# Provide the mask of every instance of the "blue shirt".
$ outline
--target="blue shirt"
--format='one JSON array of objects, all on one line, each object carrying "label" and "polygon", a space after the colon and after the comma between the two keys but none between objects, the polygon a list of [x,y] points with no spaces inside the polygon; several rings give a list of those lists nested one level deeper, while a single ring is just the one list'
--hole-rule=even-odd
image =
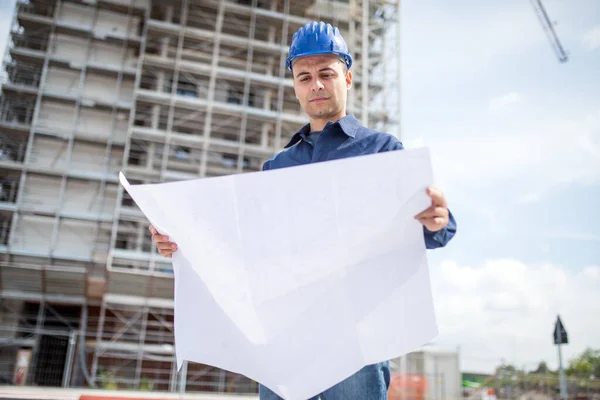
[{"label": "blue shirt", "polygon": [[[375,131],[360,125],[357,119],[352,115],[348,115],[335,122],[329,121],[313,143],[310,130],[310,124],[306,125],[293,135],[289,143],[285,146],[284,150],[265,162],[262,169],[267,170],[289,167],[356,156],[403,149],[401,142],[390,134]],[[439,231],[433,233],[424,227],[425,244],[428,249],[443,247],[452,239],[456,231],[456,222],[451,212],[448,225]]]}]

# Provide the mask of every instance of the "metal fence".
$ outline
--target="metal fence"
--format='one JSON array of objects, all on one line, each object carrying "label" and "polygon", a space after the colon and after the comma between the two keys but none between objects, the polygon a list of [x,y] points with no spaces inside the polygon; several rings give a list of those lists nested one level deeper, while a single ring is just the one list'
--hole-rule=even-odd
[{"label": "metal fence", "polygon": [[[112,343],[107,338],[104,343],[111,343],[115,348],[102,352],[98,367],[92,375],[92,360],[97,349],[95,348],[96,330],[88,329],[84,336],[81,330],[61,328],[51,329],[40,327],[33,316],[19,316],[20,323],[15,323],[15,315],[9,315],[4,308],[0,313],[0,346],[0,385],[75,388],[89,388],[109,390],[128,390],[191,393],[221,393],[258,394],[258,384],[243,376],[210,366],[193,363],[184,363],[184,367],[178,372],[176,368],[176,361],[174,353],[160,355],[141,346],[138,351],[126,350],[119,351],[118,343]],[[92,318],[89,322],[92,326],[98,322]],[[46,316],[45,321],[54,319]],[[81,346],[87,347],[84,352]]]}]

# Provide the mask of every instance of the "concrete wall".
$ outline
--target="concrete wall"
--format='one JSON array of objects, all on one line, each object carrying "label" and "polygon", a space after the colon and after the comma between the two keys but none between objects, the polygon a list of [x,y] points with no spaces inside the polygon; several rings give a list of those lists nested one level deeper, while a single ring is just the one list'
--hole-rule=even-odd
[{"label": "concrete wall", "polygon": [[[30,160],[30,165],[41,168],[59,171],[67,167],[68,146],[68,142],[65,140],[36,136],[34,139]],[[69,169],[79,172],[91,172],[96,174],[100,174],[104,172],[106,163],[105,157],[106,147],[105,145],[75,141],[73,145]],[[118,148],[113,148],[110,154],[110,164],[108,172],[114,173],[118,173],[122,167],[123,150]]]},{"label": "concrete wall", "polygon": [[[92,63],[108,66],[116,68],[120,68],[123,57],[123,50],[121,46],[94,41],[92,44],[90,51],[90,57],[89,61]],[[133,49],[130,48],[126,50],[125,57],[125,67],[136,68],[137,62]]]},{"label": "concrete wall", "polygon": [[[113,214],[116,201],[117,186],[113,184],[106,184],[103,197],[100,192],[100,182],[96,181],[89,181],[69,178],[67,179],[62,210],[69,213],[86,214],[90,216],[101,216],[108,217]],[[55,211],[59,209],[59,199],[61,183],[61,178],[48,176],[29,174],[26,179],[23,191],[23,205],[30,209],[40,209],[51,212]]]},{"label": "concrete wall", "polygon": [[66,168],[66,162],[67,142],[45,137],[35,136],[29,161],[31,166],[53,170],[60,170]]},{"label": "concrete wall", "polygon": [[[73,151],[70,169],[80,171],[92,172],[97,173],[101,173],[105,171],[105,146],[98,145],[79,142],[75,142],[73,146]],[[107,172],[114,174],[118,173],[122,167],[123,150],[115,148],[110,153],[109,167]]]},{"label": "concrete wall", "polygon": [[60,23],[64,23],[87,30],[92,25],[94,18],[94,9],[91,7],[64,2],[66,3],[61,3],[61,7],[59,8],[57,18]]},{"label": "concrete wall", "polygon": [[134,7],[139,8],[149,8],[150,6],[150,0],[124,0],[126,1],[120,0],[104,0],[108,3],[112,3],[121,6],[125,4],[132,4]]},{"label": "concrete wall", "polygon": [[111,111],[88,108],[81,108],[77,123],[76,132],[76,137],[87,138],[97,140],[107,140],[112,134],[113,142],[121,144],[125,143],[126,139],[128,123],[128,113],[122,111],[115,114],[115,121],[112,121]]},{"label": "concrete wall", "polygon": [[50,249],[51,242],[54,223],[54,217],[27,215],[20,215],[17,219],[15,232],[11,243],[14,250],[26,251],[41,254],[47,255]]},{"label": "concrete wall", "polygon": [[51,212],[58,210],[61,179],[58,177],[54,177],[28,174],[23,189],[23,205],[28,208],[35,209],[42,209]]},{"label": "concrete wall", "polygon": [[49,67],[46,78],[45,89],[49,91],[71,96],[77,96],[79,93],[80,72],[76,70],[70,70],[54,67]]},{"label": "concrete wall", "polygon": [[85,50],[87,46],[87,40],[66,35],[60,34],[56,34],[53,43],[51,54],[56,57],[63,59],[74,64],[82,64],[86,58],[86,54]]},{"label": "concrete wall", "polygon": [[84,85],[82,96],[86,99],[94,100],[105,103],[112,103],[118,100],[130,102],[133,97],[134,80],[128,78],[122,80],[120,92],[117,91],[117,77],[103,76],[88,73]]},{"label": "concrete wall", "polygon": [[104,189],[104,195],[100,191],[100,182],[79,180],[70,178],[67,182],[63,206],[63,210],[70,213],[87,214],[94,216],[100,216],[109,217],[113,214],[116,203],[117,191],[117,186],[113,184],[107,184]]},{"label": "concrete wall", "polygon": [[[95,40],[91,44],[89,58],[89,62],[94,65],[107,66],[113,68],[120,68],[124,55],[125,61],[124,66],[130,68],[136,68],[137,62],[133,49],[129,48],[125,50],[125,54],[123,54],[122,46],[100,42]],[[53,46],[50,53],[55,57],[63,59],[69,62],[73,65],[82,66],[86,59],[86,52],[88,49],[87,40],[82,38],[78,38],[62,34],[56,34]]]},{"label": "concrete wall", "polygon": [[[113,142],[121,144],[125,143],[126,139],[128,123],[128,111],[119,111],[115,113],[114,122],[110,110],[93,108],[81,107],[78,119],[76,123],[75,133],[76,137],[96,140],[101,141],[106,141],[112,134]],[[48,100],[43,100],[40,106],[40,110],[38,118],[38,127],[51,132],[60,133],[66,136],[70,135],[73,131],[75,105],[71,104],[60,103],[56,101]]]},{"label": "concrete wall", "polygon": [[140,17],[130,17],[126,15],[105,10],[99,10],[98,12],[96,24],[94,28],[94,34],[100,37],[108,36],[123,37],[137,37],[138,27],[140,21]]},{"label": "concrete wall", "polygon": [[[105,225],[104,229],[100,229],[97,233],[95,247],[94,251],[91,255],[96,261],[101,260],[106,260],[108,253],[110,249],[110,243],[111,233],[110,226]],[[105,265],[103,263],[101,267],[92,272],[97,275],[104,276],[104,269]]]},{"label": "concrete wall", "polygon": [[[96,222],[91,221],[62,218],[58,228],[58,234],[54,254],[58,258],[63,257],[67,258],[76,257],[91,257],[95,248],[95,236]],[[15,232],[12,243],[12,248],[19,251],[42,255],[47,255],[50,250],[55,219],[52,217],[29,215],[21,215],[18,219]],[[106,245],[102,244],[97,250],[106,251]],[[110,232],[103,231],[103,236],[107,239]]]},{"label": "concrete wall", "polygon": [[[124,76],[121,82],[120,94],[117,90],[118,81],[116,75],[109,76],[101,75],[87,71],[84,81],[82,94],[80,91],[80,71],[56,67],[49,67],[46,78],[45,89],[52,92],[73,96],[81,94],[84,98],[109,103],[119,100],[124,101],[131,101],[133,96],[134,80],[133,76]],[[82,66],[86,59],[87,44],[85,40],[65,37],[57,40],[55,44],[53,53],[75,65]],[[92,63],[121,68],[120,67],[122,57],[120,48],[112,45],[104,45],[94,41],[89,59]],[[130,50],[126,60],[126,65],[135,66],[135,61]]]},{"label": "concrete wall", "polygon": [[[106,10],[100,10],[95,14],[93,7],[69,3],[62,3],[58,13],[58,21],[64,24],[86,30],[93,26],[94,35],[101,38],[108,35],[118,37],[130,37],[137,36],[138,26],[140,21],[139,17],[130,17],[126,15]],[[94,25],[94,19],[96,20]]]},{"label": "concrete wall", "polygon": [[432,353],[426,359],[425,369],[431,374],[435,376],[441,376],[442,381],[440,386],[431,386],[430,389],[429,394],[431,398],[450,399],[460,398],[461,394],[461,389],[462,383],[458,355],[457,353],[453,354],[438,354]]},{"label": "concrete wall", "polygon": [[38,118],[38,127],[43,128],[56,133],[67,133],[72,129],[74,114],[74,104],[66,104],[48,100],[42,100],[40,107]]},{"label": "concrete wall", "polygon": [[94,246],[94,223],[89,221],[72,220],[62,219],[58,231],[58,238],[55,250],[55,254],[58,258],[62,255],[68,257],[76,256],[79,257],[88,257],[90,256]]},{"label": "concrete wall", "polygon": [[46,80],[45,90],[62,95],[75,96],[81,94],[83,98],[110,104],[116,101],[131,101],[133,97],[133,92],[134,82],[132,78],[127,78],[122,80],[120,90],[117,90],[118,81],[116,76],[104,76],[87,72],[83,85],[83,89],[80,94],[80,72],[76,70],[71,70],[54,67],[49,67]]}]

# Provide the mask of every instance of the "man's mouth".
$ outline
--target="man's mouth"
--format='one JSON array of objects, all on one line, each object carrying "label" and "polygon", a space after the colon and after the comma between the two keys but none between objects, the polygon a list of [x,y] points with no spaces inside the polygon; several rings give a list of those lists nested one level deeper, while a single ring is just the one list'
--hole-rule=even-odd
[{"label": "man's mouth", "polygon": [[320,102],[330,99],[327,97],[316,97],[318,98],[314,98],[309,101],[310,102]]}]

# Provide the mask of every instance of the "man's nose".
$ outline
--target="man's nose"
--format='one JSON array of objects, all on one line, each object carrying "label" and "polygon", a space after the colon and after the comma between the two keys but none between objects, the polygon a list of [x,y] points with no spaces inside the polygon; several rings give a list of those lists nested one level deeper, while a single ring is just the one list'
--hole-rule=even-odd
[{"label": "man's nose", "polygon": [[324,90],[324,85],[321,83],[319,79],[315,79],[314,81],[313,79],[312,91]]}]

